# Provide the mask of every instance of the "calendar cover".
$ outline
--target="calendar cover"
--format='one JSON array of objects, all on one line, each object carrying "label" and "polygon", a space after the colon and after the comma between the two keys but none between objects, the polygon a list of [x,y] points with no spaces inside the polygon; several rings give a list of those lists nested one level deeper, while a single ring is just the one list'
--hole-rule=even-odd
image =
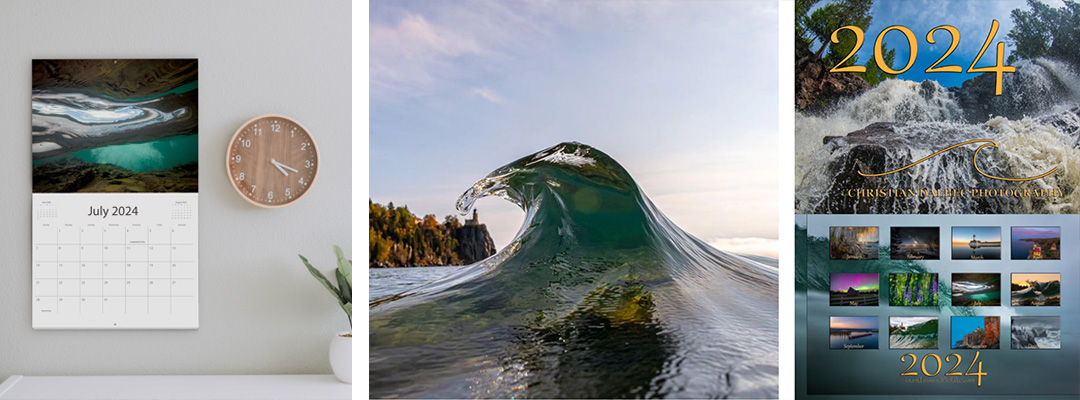
[{"label": "calendar cover", "polygon": [[34,60],[32,65],[33,253],[33,327],[37,329],[194,329],[198,327],[198,62],[193,59],[97,59],[89,60]]},{"label": "calendar cover", "polygon": [[827,0],[796,2],[795,19],[795,300],[796,397],[803,399],[861,398],[878,399],[925,398],[953,399],[1012,398],[1076,399],[1080,391],[1080,227],[1078,214],[1080,171],[1080,7],[1075,1],[885,1]]}]

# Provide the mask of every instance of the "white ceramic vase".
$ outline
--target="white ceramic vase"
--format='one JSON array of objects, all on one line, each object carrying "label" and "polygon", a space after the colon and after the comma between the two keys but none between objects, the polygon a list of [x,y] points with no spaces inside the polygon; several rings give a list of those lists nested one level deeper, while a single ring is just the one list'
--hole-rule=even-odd
[{"label": "white ceramic vase", "polygon": [[352,339],[349,332],[342,332],[335,335],[330,344],[329,355],[331,365],[335,375],[340,381],[351,384],[352,379],[351,346]]}]

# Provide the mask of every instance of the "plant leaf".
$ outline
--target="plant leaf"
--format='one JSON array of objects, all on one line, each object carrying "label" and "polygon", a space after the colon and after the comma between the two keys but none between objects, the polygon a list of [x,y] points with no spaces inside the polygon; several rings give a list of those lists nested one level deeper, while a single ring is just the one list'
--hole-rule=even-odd
[{"label": "plant leaf", "polygon": [[324,285],[325,288],[332,293],[341,306],[344,307],[344,303],[342,300],[340,292],[325,276],[309,263],[307,259],[303,255],[298,255],[311,274]]},{"label": "plant leaf", "polygon": [[347,303],[351,303],[351,286],[350,284],[343,275],[340,269],[335,270],[335,274],[338,284],[340,294],[343,302]]},{"label": "plant leaf", "polygon": [[350,325],[350,329],[352,326],[352,314],[351,316],[352,308],[352,303],[350,302],[342,305],[343,310],[344,309],[348,316]]},{"label": "plant leaf", "polygon": [[335,245],[333,248],[335,253],[337,257],[338,266],[338,270],[344,277],[346,282],[348,282],[348,287],[351,292],[352,261],[346,258],[342,250],[339,246]]}]

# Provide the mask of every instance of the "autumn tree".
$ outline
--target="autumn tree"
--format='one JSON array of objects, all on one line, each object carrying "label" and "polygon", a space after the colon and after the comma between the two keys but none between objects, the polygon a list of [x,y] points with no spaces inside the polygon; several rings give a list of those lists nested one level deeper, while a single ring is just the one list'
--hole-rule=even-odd
[{"label": "autumn tree", "polygon": [[419,266],[442,265],[461,265],[461,260],[456,251],[458,243],[454,237],[455,230],[462,227],[455,217],[449,216],[441,224],[435,215],[426,215],[422,218],[418,218],[406,207],[394,207],[392,202],[385,207],[369,200],[369,266]]}]

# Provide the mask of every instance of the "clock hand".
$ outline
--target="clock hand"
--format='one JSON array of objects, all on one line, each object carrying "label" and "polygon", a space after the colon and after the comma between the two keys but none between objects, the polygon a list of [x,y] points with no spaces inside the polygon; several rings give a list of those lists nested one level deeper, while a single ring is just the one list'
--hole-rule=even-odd
[{"label": "clock hand", "polygon": [[283,167],[284,168],[290,170],[294,172],[299,172],[299,171],[284,164],[272,159],[271,161],[275,166],[279,167],[279,169]]},{"label": "clock hand", "polygon": [[299,171],[295,169],[283,164],[279,163],[279,167],[280,166],[286,169],[290,170],[294,172],[298,172]]},{"label": "clock hand", "polygon": [[282,173],[287,177],[290,174],[287,172],[281,167],[284,165],[277,162],[275,161],[277,160],[271,159],[271,163]]}]

